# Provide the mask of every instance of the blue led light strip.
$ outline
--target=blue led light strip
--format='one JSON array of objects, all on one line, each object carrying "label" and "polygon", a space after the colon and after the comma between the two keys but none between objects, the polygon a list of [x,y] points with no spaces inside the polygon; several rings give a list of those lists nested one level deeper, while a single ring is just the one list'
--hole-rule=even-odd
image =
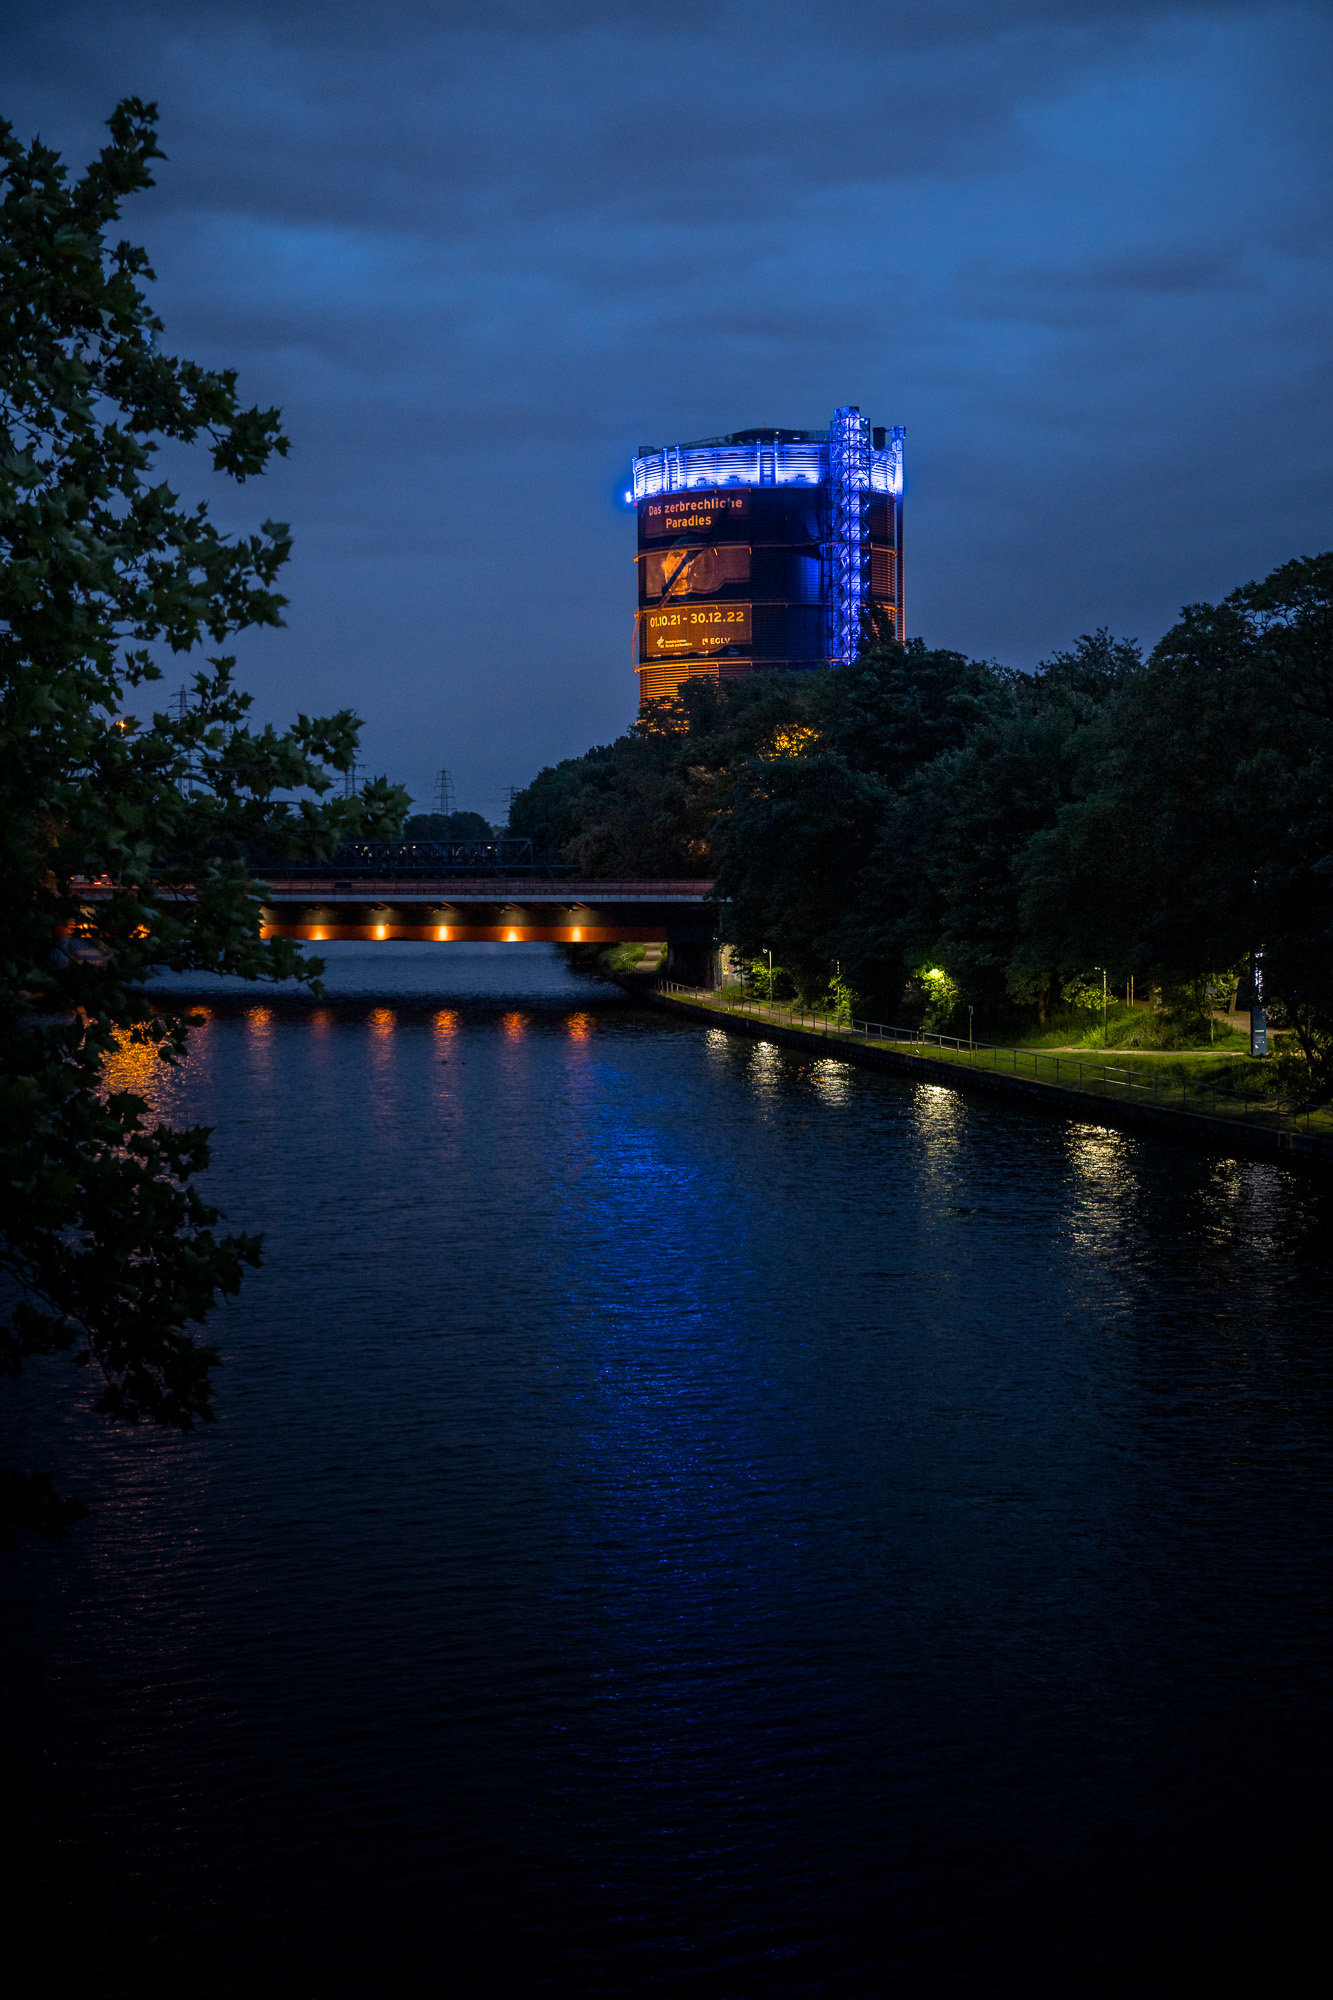
[{"label": "blue led light strip", "polygon": [[855,406],[837,409],[828,435],[829,498],[829,539],[825,546],[826,642],[829,665],[837,667],[854,661],[860,647],[863,609],[868,597],[870,458],[869,425]]}]

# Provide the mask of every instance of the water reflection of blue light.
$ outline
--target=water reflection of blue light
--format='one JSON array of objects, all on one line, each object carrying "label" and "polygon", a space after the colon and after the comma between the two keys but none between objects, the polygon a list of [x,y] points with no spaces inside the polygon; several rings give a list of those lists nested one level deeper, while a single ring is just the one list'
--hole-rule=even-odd
[{"label": "water reflection of blue light", "polygon": [[179,1982],[235,1993],[281,1942],[312,1991],[426,1991],[446,1950],[467,1960],[462,1990],[490,1991],[501,1937],[525,1992],[879,1993],[890,1954],[908,1992],[1082,1992],[1092,1909],[1121,1991],[1145,1991],[1198,1950],[1191,1889],[1300,1865],[1302,1814],[1322,1806],[1324,1480],[1307,1440],[1328,1399],[1329,1191],[1280,1170],[1223,1163],[640,1015],[552,969],[550,990],[514,998],[505,966],[486,994],[393,998],[391,1032],[344,1000],[313,1021],[215,1019],[171,1109],[220,1127],[211,1191],[238,1226],[268,1230],[268,1264],[224,1318],[221,1424],[187,1443],[112,1432],[90,1475],[101,1497],[87,1544],[14,1567],[10,1608],[31,1634],[15,1715],[39,1782],[36,1849],[78,1934],[117,1947],[129,1920]]}]

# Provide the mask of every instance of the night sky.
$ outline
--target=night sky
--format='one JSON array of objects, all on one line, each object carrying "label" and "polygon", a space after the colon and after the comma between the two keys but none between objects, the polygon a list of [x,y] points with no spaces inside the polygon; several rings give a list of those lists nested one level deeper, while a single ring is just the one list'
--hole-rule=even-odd
[{"label": "night sky", "polygon": [[428,802],[435,768],[453,769],[459,805],[502,816],[506,786],[620,731],[632,717],[633,518],[622,499],[633,449],[756,425],[822,427],[840,402],[907,429],[907,630],[1022,667],[1100,623],[1151,644],[1185,601],[1216,596],[1287,558],[1332,544],[1333,396],[1329,372],[1333,9],[1326,5],[1156,5],[1147,0],[872,0],[382,4],[13,0],[0,11],[4,115],[83,162],[118,96],[158,99],[166,154],[156,191],[130,205],[125,232],[150,246],[171,348],[239,371],[248,398],[284,409],[293,455],[264,483],[217,492],[217,511],[240,526],[269,513],[295,525],[287,630],[239,642],[245,677],[265,718],[353,703],[365,717],[367,758]]}]

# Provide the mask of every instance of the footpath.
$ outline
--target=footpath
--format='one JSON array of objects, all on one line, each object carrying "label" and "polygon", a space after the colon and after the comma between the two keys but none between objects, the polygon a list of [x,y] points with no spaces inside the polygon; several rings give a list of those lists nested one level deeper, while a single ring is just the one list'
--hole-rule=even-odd
[{"label": "footpath", "polygon": [[1285,1163],[1333,1166],[1333,1120],[1327,1112],[1297,1110],[1269,1094],[1227,1092],[1204,1082],[1153,1075],[1141,1068],[1097,1062],[1085,1054],[984,1045],[871,1022],[842,1021],[806,1010],[660,981],[651,984],[627,977],[624,987],[649,1004],[738,1033],[961,1089],[986,1091],[1100,1122],[1176,1137],[1230,1156],[1279,1160]]}]

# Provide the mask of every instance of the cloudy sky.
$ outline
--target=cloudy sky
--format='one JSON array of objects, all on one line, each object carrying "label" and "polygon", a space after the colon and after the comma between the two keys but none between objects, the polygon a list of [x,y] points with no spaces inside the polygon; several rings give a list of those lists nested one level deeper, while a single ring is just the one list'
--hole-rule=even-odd
[{"label": "cloudy sky", "polygon": [[427,800],[437,767],[453,770],[459,804],[502,815],[505,787],[622,729],[631,716],[632,517],[621,501],[633,448],[753,425],[822,426],[840,402],[907,429],[908,629],[932,641],[1024,666],[1099,623],[1151,643],[1185,601],[1216,596],[1284,559],[1333,545],[1330,318],[1332,7],[1237,0],[656,0],[375,0],[2,0],[0,111],[82,163],[121,94],[158,100],[167,160],[125,229],[151,248],[171,346],[237,368],[251,398],[283,407],[294,450],[264,485],[219,494],[218,509],[239,527],[266,512],[295,525],[287,630],[242,641],[244,672],[265,717],[352,703],[365,715],[368,759]]}]

